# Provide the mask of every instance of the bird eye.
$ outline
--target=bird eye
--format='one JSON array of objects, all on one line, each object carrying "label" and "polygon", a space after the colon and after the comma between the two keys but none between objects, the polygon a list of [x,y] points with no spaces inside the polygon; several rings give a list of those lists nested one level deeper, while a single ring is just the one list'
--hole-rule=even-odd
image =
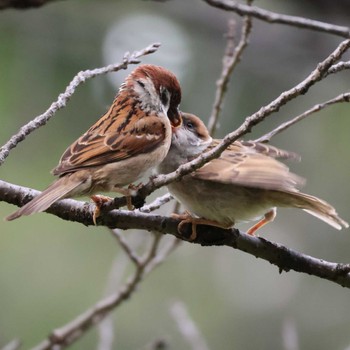
[{"label": "bird eye", "polygon": [[186,127],[189,129],[194,129],[194,124],[193,123],[189,121],[189,122],[186,123]]},{"label": "bird eye", "polygon": [[143,89],[145,86],[145,85],[141,80],[137,80],[137,82]]}]

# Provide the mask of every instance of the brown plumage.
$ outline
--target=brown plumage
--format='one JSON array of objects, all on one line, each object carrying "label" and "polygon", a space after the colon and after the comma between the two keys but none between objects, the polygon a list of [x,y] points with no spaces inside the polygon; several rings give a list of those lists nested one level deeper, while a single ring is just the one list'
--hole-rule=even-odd
[{"label": "brown plumage", "polygon": [[[277,158],[299,158],[296,154],[282,150],[272,146],[251,141],[236,141],[222,153],[220,157],[209,162],[201,168],[177,181],[168,185],[169,191],[191,212],[204,220],[198,222],[212,224],[222,227],[232,227],[236,222],[255,220],[262,216],[266,216],[248,232],[252,234],[267,222],[272,221],[275,215],[274,207],[290,207],[299,208],[311,214],[337,229],[349,226],[347,222],[341,219],[331,205],[324,201],[313,196],[299,192],[298,188],[305,182],[302,178],[290,172],[286,165],[277,160]],[[197,117],[187,113],[183,113],[183,125],[173,131],[172,144],[167,156],[158,168],[161,173],[168,173],[174,171],[181,165],[193,159],[216,146],[221,140],[212,140],[203,122]]]},{"label": "brown plumage", "polygon": [[161,67],[150,65],[140,65],[126,79],[108,111],[64,152],[57,167],[53,170],[53,174],[61,177],[42,193],[6,219],[12,220],[22,216],[46,210],[53,203],[62,198],[83,195],[89,195],[101,191],[120,191],[121,187],[136,181],[148,171],[160,163],[167,153],[171,140],[171,128],[181,124],[181,119],[178,109],[181,98],[181,90],[177,78],[169,71]]}]

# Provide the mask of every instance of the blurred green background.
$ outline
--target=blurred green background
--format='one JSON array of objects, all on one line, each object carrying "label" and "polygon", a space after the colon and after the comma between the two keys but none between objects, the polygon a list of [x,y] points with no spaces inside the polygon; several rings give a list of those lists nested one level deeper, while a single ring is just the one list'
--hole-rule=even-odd
[{"label": "blurred green background", "polygon": [[[46,110],[77,72],[121,61],[124,52],[142,48],[153,42],[162,42],[159,52],[141,60],[170,68],[179,78],[183,91],[182,110],[192,112],[207,120],[210,114],[225,44],[226,23],[232,14],[215,9],[198,0],[174,0],[163,3],[148,1],[72,1],[58,1],[38,9],[24,11],[8,10],[0,12],[0,145],[4,143],[24,124]],[[144,281],[134,296],[113,313],[115,333],[114,349],[145,349],[146,345],[159,338],[167,340],[171,349],[191,349],[178,330],[170,310],[174,302],[182,301],[211,349],[285,349],[350,349],[350,317],[349,290],[321,279],[292,272],[279,274],[276,267],[244,253],[227,248],[205,248],[184,242],[166,262]],[[116,291],[132,268],[107,230],[65,222],[51,215],[39,214],[12,222],[0,222],[0,348],[14,338],[21,338],[26,349],[37,344],[53,329],[66,323],[99,300],[107,291]],[[337,46],[341,39],[330,35],[254,21],[250,44],[231,81],[218,132],[220,137],[239,126],[246,117],[300,81]],[[38,189],[44,189],[53,179],[49,172],[57,163],[65,148],[102,115],[112,100],[126,71],[92,79],[79,88],[65,109],[58,112],[48,124],[31,135],[13,150],[0,170],[1,180]],[[274,145],[302,154],[302,162],[290,165],[294,171],[308,179],[305,192],[319,196],[333,204],[344,219],[350,221],[349,106],[343,103],[313,116],[273,139]],[[350,263],[350,230],[336,231],[302,211],[281,209],[276,221],[260,231],[264,237],[318,258],[345,263]],[[349,72],[344,72],[327,79],[259,125],[246,138],[257,137],[317,103],[333,97],[349,89]],[[294,2],[265,0],[254,4],[273,10],[326,21],[341,25],[349,25],[347,1]],[[98,332],[94,329],[70,348],[75,349],[98,349]],[[127,232],[126,237],[145,246],[151,237],[146,232]],[[11,205],[0,203],[0,216],[4,217],[16,209]],[[119,277],[111,281],[110,274],[113,263]],[[241,20],[236,15],[238,29]]]}]

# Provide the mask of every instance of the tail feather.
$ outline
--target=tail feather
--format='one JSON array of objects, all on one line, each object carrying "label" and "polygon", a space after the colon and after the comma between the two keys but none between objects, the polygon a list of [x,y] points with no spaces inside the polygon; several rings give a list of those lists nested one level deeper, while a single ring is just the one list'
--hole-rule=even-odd
[{"label": "tail feather", "polygon": [[54,203],[59,200],[65,198],[72,191],[78,187],[81,183],[81,181],[67,181],[67,178],[64,177],[59,179],[53,183],[46,189],[40,194],[34,198],[29,202],[19,209],[12,214],[6,217],[4,220],[11,221],[25,215],[29,215],[40,212],[44,211],[50,207]]},{"label": "tail feather", "polygon": [[307,194],[301,193],[291,193],[295,200],[295,202],[293,206],[298,207],[328,224],[336,229],[340,230],[343,228],[348,228],[349,224],[345,221],[339,217],[334,207],[329,204],[325,201],[313,196]]}]

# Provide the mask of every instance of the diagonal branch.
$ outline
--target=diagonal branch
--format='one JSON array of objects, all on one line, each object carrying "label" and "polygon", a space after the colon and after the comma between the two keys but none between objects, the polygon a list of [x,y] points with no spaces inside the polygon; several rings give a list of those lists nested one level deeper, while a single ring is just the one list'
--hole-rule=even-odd
[{"label": "diagonal branch", "polygon": [[132,54],[128,53],[125,54],[122,63],[112,64],[108,66],[91,70],[80,71],[73,79],[67,87],[65,91],[59,95],[56,101],[52,103],[48,110],[20,128],[19,132],[11,137],[9,141],[4,144],[0,149],[0,166],[2,165],[9,154],[11,149],[15,148],[19,142],[23,141],[28,135],[40,127],[46,124],[57,111],[64,108],[78,86],[82,84],[87,80],[97,76],[125,69],[131,64],[136,64],[140,63],[139,57],[140,57],[156,52],[160,45],[159,43],[154,43],[139,51],[134,51]]},{"label": "diagonal branch", "polygon": [[350,38],[350,29],[349,27],[334,25],[332,24],[306,18],[281,14],[266,10],[258,7],[241,4],[231,0],[204,0],[207,4],[220,9],[234,12],[241,16],[250,16],[269,23],[277,23],[291,26],[299,28],[304,28],[320,32],[328,33],[346,38]]},{"label": "diagonal branch", "polygon": [[273,130],[269,132],[255,140],[257,142],[270,142],[271,138],[276,135],[284,131],[293,125],[313,114],[334,104],[345,102],[350,102],[350,92],[347,92],[327,101],[316,105],[311,108],[303,113],[284,123],[280,125]]}]

